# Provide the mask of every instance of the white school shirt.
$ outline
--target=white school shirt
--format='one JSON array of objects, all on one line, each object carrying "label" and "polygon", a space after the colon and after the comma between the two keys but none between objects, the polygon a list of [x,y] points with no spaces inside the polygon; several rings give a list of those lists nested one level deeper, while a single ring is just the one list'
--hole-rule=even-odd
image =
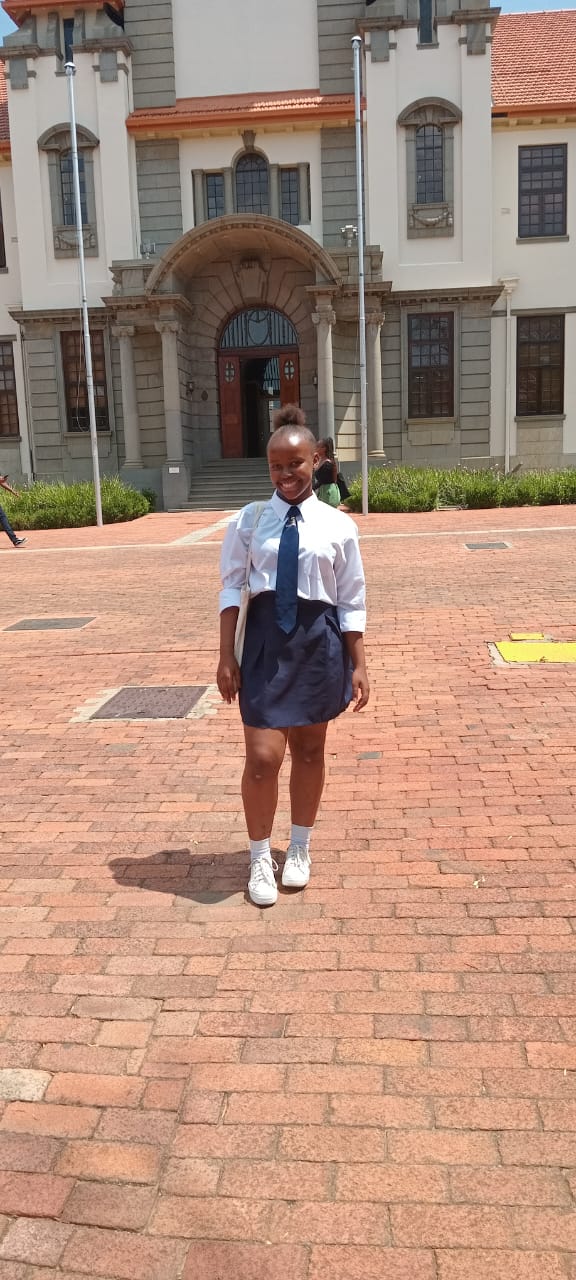
[{"label": "white school shirt", "polygon": [[[357,527],[348,515],[319,501],[313,494],[298,505],[302,519],[298,522],[299,538],[298,594],[301,599],[321,601],[337,607],[340,627],[343,632],[365,632],[366,622],[365,577],[359,548]],[[251,596],[275,590],[278,553],[281,534],[290,505],[275,493],[265,506],[253,537],[249,580]],[[220,612],[229,607],[239,607],[244,583],[249,539],[258,511],[257,504],[250,504],[239,512],[229,525],[223,543],[221,561],[222,590],[220,594]]]}]

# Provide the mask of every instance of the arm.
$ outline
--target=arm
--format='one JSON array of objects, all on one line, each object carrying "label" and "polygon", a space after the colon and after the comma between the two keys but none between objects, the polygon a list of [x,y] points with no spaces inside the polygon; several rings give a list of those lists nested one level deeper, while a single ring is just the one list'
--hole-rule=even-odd
[{"label": "arm", "polygon": [[0,479],[0,483],[1,487],[5,489],[12,494],[17,497],[19,496],[18,492],[9,484],[6,478],[2,476]]},{"label": "arm", "polygon": [[366,621],[365,581],[356,528],[350,520],[350,533],[339,550],[334,564],[338,596],[338,615],[347,650],[353,665],[352,681],[354,705],[354,712],[363,709],[368,703],[370,692],[364,645],[364,633]]},{"label": "arm", "polygon": [[220,615],[220,658],[217,673],[217,684],[223,700],[229,704],[234,701],[241,686],[241,676],[239,666],[234,655],[234,644],[236,625],[239,611],[237,607],[231,606],[223,610]]},{"label": "arm", "polygon": [[220,593],[220,655],[217,673],[217,683],[222,699],[229,704],[234,701],[241,686],[240,669],[234,655],[234,642],[242,589],[245,579],[246,563],[251,524],[243,528],[244,511],[228,526],[222,548],[221,565],[222,589]]}]

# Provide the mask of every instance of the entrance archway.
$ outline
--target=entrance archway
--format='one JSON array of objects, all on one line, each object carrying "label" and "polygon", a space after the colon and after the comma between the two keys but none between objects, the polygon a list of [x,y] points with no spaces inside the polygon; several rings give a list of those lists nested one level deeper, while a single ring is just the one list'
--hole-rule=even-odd
[{"label": "entrance archway", "polygon": [[220,416],[223,458],[260,457],[265,455],[274,410],[286,403],[299,402],[300,388],[298,337],[290,320],[281,312],[273,308],[247,308],[238,312],[228,320],[221,334],[218,353]]}]

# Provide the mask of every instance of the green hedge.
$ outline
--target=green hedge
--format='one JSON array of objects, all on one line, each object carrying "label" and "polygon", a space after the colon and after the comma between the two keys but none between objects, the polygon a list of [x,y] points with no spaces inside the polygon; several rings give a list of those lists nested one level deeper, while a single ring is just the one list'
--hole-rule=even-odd
[{"label": "green hedge", "polygon": [[[80,482],[72,484],[36,482],[15,497],[0,488],[0,502],[15,530],[26,530],[81,527],[96,524],[96,516],[94,488],[92,483]],[[124,484],[119,477],[102,477],[101,488],[103,518],[105,525],[133,520],[148,514],[150,507],[149,501],[144,495]]]},{"label": "green hedge", "polygon": [[[555,505],[576,503],[576,469],[532,471],[506,476],[494,470],[482,470],[418,468],[398,466],[373,468],[369,470],[368,485],[369,511],[374,512],[417,512],[433,510],[443,506],[454,506],[472,509],[519,506]],[[362,477],[356,476],[350,484],[350,498],[346,503],[354,511],[362,511]]]}]

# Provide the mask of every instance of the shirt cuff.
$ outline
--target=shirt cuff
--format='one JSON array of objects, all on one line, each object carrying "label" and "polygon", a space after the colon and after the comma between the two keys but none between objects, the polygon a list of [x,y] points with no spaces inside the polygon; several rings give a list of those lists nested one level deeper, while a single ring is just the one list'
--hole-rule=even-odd
[{"label": "shirt cuff", "polygon": [[366,629],[366,611],[362,610],[356,610],[343,608],[339,608],[338,612],[340,628],[343,633],[352,632],[364,633]]},{"label": "shirt cuff", "polygon": [[241,600],[241,589],[225,588],[220,592],[219,599],[219,609],[220,613],[230,607],[235,607],[240,608]]}]

